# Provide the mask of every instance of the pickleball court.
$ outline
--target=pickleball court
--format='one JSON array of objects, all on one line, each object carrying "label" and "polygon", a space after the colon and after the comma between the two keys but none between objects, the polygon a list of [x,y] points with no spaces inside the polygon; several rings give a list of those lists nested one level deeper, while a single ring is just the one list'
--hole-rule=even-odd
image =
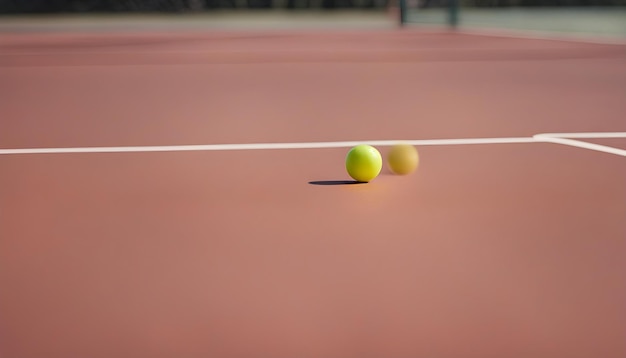
[{"label": "pickleball court", "polygon": [[[2,358],[67,357],[271,357],[574,358],[626,356],[626,280],[626,43],[503,36],[414,28],[324,30],[303,29],[144,31],[53,31],[7,32],[0,35],[0,352]],[[391,142],[399,140],[415,144],[420,156],[419,170],[408,176],[392,175],[385,166],[379,177],[367,184],[351,183],[343,165],[346,153],[354,143],[374,144],[384,156]]]}]

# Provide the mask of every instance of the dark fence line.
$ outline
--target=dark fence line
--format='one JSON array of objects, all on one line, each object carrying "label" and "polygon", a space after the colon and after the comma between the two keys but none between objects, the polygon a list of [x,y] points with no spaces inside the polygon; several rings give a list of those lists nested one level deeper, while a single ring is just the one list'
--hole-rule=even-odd
[{"label": "dark fence line", "polygon": [[363,1],[343,0],[285,0],[281,1],[269,0],[0,0],[0,13],[13,12],[36,12],[43,13],[66,12],[139,12],[154,11],[171,12],[208,11],[212,9],[232,9],[236,8],[247,9],[261,9],[284,8],[294,9],[303,8],[381,8],[386,6],[386,0],[367,0]]},{"label": "dark fence line", "polygon": [[[281,1],[269,0],[0,0],[0,13],[68,13],[101,12],[199,12],[217,9],[269,9],[282,8],[291,9],[312,8],[335,9],[373,9],[386,7],[389,0],[317,0],[285,0]],[[472,6],[483,7],[499,7],[522,6],[526,7],[547,6],[626,6],[626,0],[476,0],[472,2]]]}]

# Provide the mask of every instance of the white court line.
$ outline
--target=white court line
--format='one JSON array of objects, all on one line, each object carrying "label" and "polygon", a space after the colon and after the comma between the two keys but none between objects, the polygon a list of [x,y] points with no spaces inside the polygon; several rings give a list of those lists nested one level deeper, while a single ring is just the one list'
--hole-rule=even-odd
[{"label": "white court line", "polygon": [[404,143],[418,146],[439,145],[495,144],[510,143],[530,143],[536,140],[531,137],[512,137],[508,138],[479,138],[457,139],[411,140],[387,140],[323,142],[279,143],[224,144],[194,145],[148,146],[102,147],[45,148],[0,149],[0,155],[19,154],[49,154],[72,153],[107,153],[130,152],[163,152],[186,151],[221,151],[246,150],[291,149],[343,148],[355,146],[361,144],[368,144],[374,146],[390,146],[395,144]]},{"label": "white court line", "polygon": [[[578,140],[571,139],[564,137],[553,136],[544,134],[538,134],[533,137],[538,141],[547,142],[586,149],[590,150],[603,152],[622,156],[626,156],[626,150],[608,146],[591,143]],[[622,138],[625,136],[615,136],[613,137],[592,137],[595,138]],[[581,137],[578,138],[591,138],[589,137]],[[578,134],[582,135],[582,133]]]},{"label": "white court line", "polygon": [[64,55],[169,55],[185,55],[189,54],[200,55],[271,55],[318,54],[320,53],[327,54],[357,54],[361,55],[373,53],[396,54],[418,54],[437,49],[437,48],[408,49],[402,50],[392,50],[383,48],[346,50],[341,48],[333,49],[320,48],[318,49],[312,48],[291,50],[279,49],[257,50],[230,50],[232,49],[220,50],[186,49],[170,50],[153,49],[135,50],[100,50],[80,49],[58,50],[31,52],[22,52],[0,53],[0,57],[33,56]]},{"label": "white court line", "polygon": [[[441,50],[441,48],[434,47],[415,49],[406,49],[396,50],[384,48],[356,49],[345,50],[340,48],[335,49],[317,48],[309,48],[290,50],[274,48],[250,50],[227,49],[219,50],[189,49],[164,50],[156,48],[149,48],[138,50],[117,49],[113,50],[103,50],[95,48],[74,48],[59,50],[13,52],[7,53],[0,53],[0,57],[32,56],[67,55],[142,55],[146,54],[153,55],[168,55],[189,54],[202,55],[273,54],[284,54],[288,55],[325,52],[330,54],[345,53],[367,54],[372,53],[417,54],[436,49]],[[456,33],[471,36],[496,37],[534,40],[557,41],[563,42],[626,46],[626,38],[602,37],[589,37],[528,30],[511,30],[479,29],[433,30],[419,29],[413,31],[418,34],[423,33],[445,34]],[[210,39],[192,39],[192,42],[214,40]],[[491,48],[473,48],[473,50],[487,50]]]},{"label": "white court line", "polygon": [[202,151],[264,150],[277,149],[301,149],[342,148],[351,147],[361,144],[367,144],[375,146],[389,146],[401,143],[419,146],[453,145],[490,144],[523,143],[553,143],[624,156],[626,156],[626,150],[572,139],[569,138],[626,138],[626,132],[594,132],[592,133],[549,133],[537,134],[531,137],[472,138],[452,139],[408,140],[378,140],[322,142],[278,143],[213,144],[203,145],[140,146],[96,147],[41,148],[0,149],[0,155],[33,154],[93,153],[151,152]]},{"label": "white court line", "polygon": [[585,139],[598,138],[626,138],[626,132],[581,132],[579,133],[545,133],[534,135],[537,136],[543,136],[563,138],[581,138]]},{"label": "white court line", "polygon": [[[12,52],[0,53],[0,58],[9,57],[29,56],[34,57],[45,56],[106,55],[180,55],[229,56],[244,55],[248,56],[255,55],[317,55],[370,55],[384,54],[401,55],[417,55],[427,53],[435,50],[453,54],[459,52],[459,49],[449,49],[434,47],[421,47],[417,49],[400,49],[376,48],[362,49],[356,48],[352,49],[336,48],[304,48],[292,50],[284,49],[225,49],[221,50],[189,49],[166,50],[155,48],[148,48],[137,50],[120,49],[110,50],[103,50],[95,48],[75,48],[59,50],[55,49],[42,51],[24,51],[16,50]],[[587,41],[563,40],[543,38],[497,35],[487,35],[459,30],[458,32],[466,35],[496,37],[510,37],[514,38],[587,43]],[[588,42],[592,44],[615,45],[626,45],[625,41]],[[489,47],[472,47],[472,51],[481,51],[494,50]]]},{"label": "white court line", "polygon": [[626,45],[626,39],[622,37],[598,36],[584,36],[573,34],[568,35],[566,34],[547,31],[517,30],[502,30],[482,28],[480,29],[460,29],[453,31],[460,34],[490,37],[512,38],[521,39],[554,41],[576,43],[582,43],[604,45],[616,45],[621,46]]}]

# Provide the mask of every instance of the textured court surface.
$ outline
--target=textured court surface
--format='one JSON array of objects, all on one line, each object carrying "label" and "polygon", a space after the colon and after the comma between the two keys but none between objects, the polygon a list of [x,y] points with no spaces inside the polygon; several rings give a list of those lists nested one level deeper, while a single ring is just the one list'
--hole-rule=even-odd
[{"label": "textured court surface", "polygon": [[[0,155],[0,353],[5,357],[510,357],[617,358],[626,355],[625,331],[626,157],[552,143],[420,146],[421,166],[413,176],[397,177],[384,172],[370,185],[319,185],[349,179],[343,168],[346,148],[127,153],[36,154]],[[524,137],[547,132],[625,132],[626,47],[622,46],[407,31],[363,32],[116,34],[6,34],[0,38],[0,148],[33,148],[346,141],[351,140]],[[589,142],[625,149],[626,138],[588,139]]]}]

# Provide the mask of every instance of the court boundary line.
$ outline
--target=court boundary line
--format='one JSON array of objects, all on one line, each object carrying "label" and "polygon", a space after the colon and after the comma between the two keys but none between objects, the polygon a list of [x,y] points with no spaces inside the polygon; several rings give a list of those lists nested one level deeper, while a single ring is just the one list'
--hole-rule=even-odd
[{"label": "court boundary line", "polygon": [[[421,28],[399,30],[408,32],[436,34],[458,34],[468,36],[509,38],[531,40],[552,41],[598,45],[621,46],[626,46],[626,38],[595,36],[580,36],[529,30],[501,30],[486,28],[429,29]],[[191,50],[159,50],[149,49],[129,51],[127,49],[107,50],[100,49],[96,48],[73,48],[60,50],[28,51],[22,52],[18,51],[0,54],[0,57],[23,56],[80,55],[131,55],[135,54],[166,55],[191,54],[225,54],[250,53],[249,50]],[[323,51],[331,53],[342,52],[341,50],[337,49],[326,50],[322,49],[304,50],[258,50],[257,53],[284,53],[289,54],[307,52],[318,52]],[[372,50],[351,50],[343,52],[358,53],[372,53],[394,51],[388,49],[380,48]],[[432,49],[399,50],[395,52],[420,53]]]},{"label": "court boundary line", "polygon": [[491,144],[529,143],[551,143],[617,155],[626,157],[626,150],[618,148],[576,140],[577,139],[608,138],[626,138],[626,132],[580,132],[578,133],[542,133],[527,137],[472,138],[448,139],[402,140],[370,140],[323,142],[268,143],[218,144],[194,145],[139,146],[82,147],[30,148],[0,149],[0,155],[57,154],[84,153],[116,153],[139,152],[168,152],[191,151],[219,151],[252,150],[305,149],[340,148],[352,147],[361,144],[366,144],[385,147],[403,143],[418,146],[454,145]]},{"label": "court boundary line", "polygon": [[581,138],[585,139],[600,138],[626,138],[626,132],[597,132],[595,133],[551,133],[538,134],[533,136],[537,141],[558,144],[585,149],[623,156],[626,156],[626,150],[609,146],[592,143],[571,138]]},{"label": "court boundary line", "polygon": [[541,31],[525,30],[521,29],[517,30],[511,30],[484,28],[476,27],[478,28],[459,28],[450,31],[455,33],[472,36],[496,37],[534,40],[555,41],[559,42],[580,43],[599,45],[607,45],[626,46],[626,41],[623,37],[601,36],[588,36],[577,34],[567,35],[563,33],[546,31]]},{"label": "court boundary line", "polygon": [[[0,54],[0,58],[5,57],[29,56],[33,57],[56,56],[89,55],[207,55],[243,55],[256,54],[287,55],[316,53],[333,54],[377,54],[382,53],[405,54],[419,54],[441,49],[433,47],[414,49],[402,49],[398,50],[381,48],[365,49],[351,49],[347,50],[322,48],[287,50],[281,49],[259,50],[244,50],[222,49],[213,50],[199,49],[179,49],[173,50],[151,49],[132,50],[124,49],[104,50],[97,47],[93,48],[75,48],[27,51],[23,51],[19,49]],[[532,40],[578,43],[597,45],[616,46],[621,47],[626,46],[626,40],[605,41],[607,42],[579,39],[571,39],[556,37],[540,37],[517,35],[495,34],[483,33],[479,31],[467,30],[454,30],[447,32],[436,32],[441,34],[456,33],[469,36],[498,37]],[[493,50],[488,47],[482,47],[477,50]],[[455,52],[456,50],[443,49],[447,52]]]}]

